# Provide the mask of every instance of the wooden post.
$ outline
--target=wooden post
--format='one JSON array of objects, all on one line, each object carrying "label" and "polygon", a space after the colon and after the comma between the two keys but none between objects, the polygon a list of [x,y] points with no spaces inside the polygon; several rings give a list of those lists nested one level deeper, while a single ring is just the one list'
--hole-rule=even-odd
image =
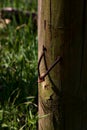
[{"label": "wooden post", "polygon": [[44,56],[42,59],[40,65],[40,73],[42,77],[46,72],[46,62],[47,62],[48,69],[51,66],[57,58],[58,56],[62,57],[62,61],[55,66],[49,73],[42,82],[40,82],[38,86],[39,92],[39,113],[40,117],[44,115],[48,115],[39,120],[39,130],[86,130],[87,128],[87,49],[86,51],[87,45],[87,0],[65,0],[67,1],[61,0],[38,0],[38,60],[39,60],[43,52],[43,44],[47,51],[45,51],[45,55],[46,61],[45,63],[44,60]]},{"label": "wooden post", "polygon": [[[39,68],[41,76],[43,76],[46,72],[47,66],[50,67],[58,57],[61,57],[61,49],[60,49],[63,43],[63,34],[64,30],[63,17],[63,4],[62,0],[53,0],[55,1],[49,0],[38,0],[38,62],[44,50],[43,49],[43,45],[46,50],[45,51],[45,58],[43,57],[39,66]],[[55,65],[49,73],[44,79],[43,81],[38,83],[39,95],[39,115],[40,117],[44,116],[43,118],[39,119],[39,130],[59,130],[61,126],[61,114],[59,110],[60,97],[61,89],[60,70],[60,67],[61,61]],[[38,80],[40,81],[40,79]]]}]

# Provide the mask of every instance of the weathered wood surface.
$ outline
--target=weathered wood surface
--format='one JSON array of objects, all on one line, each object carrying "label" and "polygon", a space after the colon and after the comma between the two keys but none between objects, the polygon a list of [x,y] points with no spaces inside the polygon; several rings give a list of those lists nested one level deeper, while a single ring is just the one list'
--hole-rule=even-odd
[{"label": "weathered wood surface", "polygon": [[[57,58],[61,55],[60,48],[62,44],[63,40],[62,38],[64,27],[62,21],[63,21],[62,17],[63,13],[63,4],[61,0],[53,0],[55,1],[47,0],[39,0],[38,3],[38,40],[39,38],[38,47],[38,59],[40,59],[40,57],[43,51],[43,45],[45,46],[47,50],[46,53],[46,59],[48,68],[52,65]],[[45,117],[40,119],[39,122],[39,130],[60,130],[61,124],[60,126],[61,115],[59,111],[59,95],[58,90],[61,91],[60,72],[60,63],[59,63],[51,70],[50,75],[50,76],[52,80],[54,84],[55,82],[55,87],[52,83],[49,77],[49,75],[46,76],[45,81],[39,83],[39,114],[40,116],[44,115],[48,115]],[[46,71],[46,69],[44,63],[44,57],[40,65],[40,70],[42,76]]]},{"label": "weathered wood surface", "polygon": [[65,4],[64,5],[64,17],[65,21],[64,26],[65,26],[64,37],[64,43],[62,53],[63,51],[63,55],[62,74],[61,78],[62,80],[62,85],[61,83],[63,94],[63,99],[62,99],[64,111],[64,130],[86,130],[87,128],[87,87],[87,35],[87,1],[85,0],[66,0]]},{"label": "weathered wood surface", "polygon": [[[59,63],[53,70],[52,70],[50,74],[53,80],[57,87],[57,88],[62,89],[62,98],[58,95],[54,96],[53,100],[51,104],[49,100],[51,95],[55,95],[55,93],[52,88],[52,83],[51,85],[49,79],[47,76],[45,82],[39,84],[39,114],[42,115],[51,113],[52,114],[48,116],[39,120],[39,130],[87,130],[87,49],[87,16],[87,1],[85,0],[53,0],[55,1],[49,0],[38,0],[38,8],[39,6],[38,15],[39,20],[38,23],[38,29],[39,27],[38,36],[39,41],[38,46],[39,44],[38,51],[38,58],[40,58],[42,52],[42,48],[43,44],[47,49],[46,56],[47,61],[47,65],[50,66],[57,57],[58,55],[62,56],[63,60],[60,65]],[[61,120],[62,125],[63,126],[59,125],[59,120],[54,121],[53,117],[55,108],[50,110],[50,106],[51,108],[53,104],[53,101],[56,102],[57,106],[56,108],[59,115],[60,117],[59,106],[58,108],[59,102],[60,101],[56,99],[60,98],[61,102],[61,107],[62,107],[61,111],[64,113],[62,113],[63,123]],[[41,75],[46,71],[44,66],[44,62],[43,59],[40,67]],[[47,95],[48,91],[50,93]],[[48,85],[47,87],[45,86]]]}]

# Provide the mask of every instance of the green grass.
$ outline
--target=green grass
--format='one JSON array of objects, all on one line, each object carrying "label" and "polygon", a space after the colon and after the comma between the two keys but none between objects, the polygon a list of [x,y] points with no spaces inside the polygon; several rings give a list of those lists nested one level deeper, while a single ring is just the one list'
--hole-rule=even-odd
[{"label": "green grass", "polygon": [[3,90],[5,87],[5,95],[7,99],[7,94],[9,97],[9,95],[13,90],[14,89],[18,87],[19,88],[23,91],[23,94],[27,94],[27,95],[31,93],[32,94],[37,93],[35,92],[37,84],[33,84],[37,81],[37,38],[36,34],[33,33],[31,29],[29,31],[29,26],[31,25],[26,25],[26,24],[17,30],[18,26],[9,25],[4,31],[3,33],[4,37],[0,38],[0,61],[1,59],[0,66],[0,82],[2,82]]},{"label": "green grass", "polygon": [[[31,17],[28,22],[18,24],[15,19],[9,23],[11,24],[5,25],[3,21],[0,24],[0,129],[3,130],[36,130],[37,128],[37,118],[38,120],[37,111],[37,107],[36,103],[37,99],[36,94],[37,96],[37,45],[37,34],[35,30],[34,32],[34,26],[32,23]],[[28,4],[27,2],[31,2],[28,0],[18,0],[20,1],[14,0],[12,4],[10,1],[12,0],[2,0],[4,1],[0,1],[0,8],[9,6],[25,10],[28,10],[32,12],[35,12],[37,8],[36,5],[36,1],[33,3]]]},{"label": "green grass", "polygon": [[33,11],[33,12],[37,10],[37,0],[2,0],[4,1],[0,0],[0,8],[5,7],[10,7],[17,8],[23,10],[23,9],[26,10]]},{"label": "green grass", "polygon": [[[15,90],[14,90],[10,97],[3,107],[1,105],[0,108],[0,130],[6,130],[4,129],[9,130],[36,130],[37,128],[37,122],[38,118],[36,110],[37,106],[33,101],[34,101],[34,97],[33,96],[31,97],[27,97],[26,99],[27,101],[23,103],[17,104],[19,105],[15,104],[15,102],[19,96],[20,92],[20,91],[21,90],[17,89]],[[12,103],[11,101],[10,103],[11,97],[15,92],[16,94],[16,95]]]}]

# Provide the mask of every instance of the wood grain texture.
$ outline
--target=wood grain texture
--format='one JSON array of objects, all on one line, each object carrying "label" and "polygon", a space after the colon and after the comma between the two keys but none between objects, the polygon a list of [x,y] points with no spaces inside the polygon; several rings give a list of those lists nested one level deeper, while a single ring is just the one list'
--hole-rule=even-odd
[{"label": "wood grain texture", "polygon": [[[54,68],[50,73],[50,75],[52,79],[56,85],[59,90],[62,90],[62,95],[61,99],[58,95],[56,95],[54,90],[52,88],[52,83],[51,85],[48,75],[46,78],[45,82],[41,84],[39,84],[39,113],[43,115],[45,114],[52,113],[49,117],[41,119],[39,122],[39,130],[86,130],[87,128],[87,102],[86,104],[87,98],[87,49],[86,51],[87,45],[87,1],[85,0],[65,0],[67,1],[61,0],[48,0],[41,1],[43,0],[38,0],[39,5],[38,16],[39,20],[38,21],[39,28],[38,35],[39,42],[38,53],[38,57],[39,59],[42,52],[42,46],[44,45],[47,49],[46,57],[47,63],[49,67],[57,57],[58,55],[62,56],[63,60],[63,61]],[[56,117],[54,114],[55,107],[52,109],[48,108],[53,106],[51,105],[56,104],[57,113],[57,117],[61,115],[59,111],[59,100],[60,98],[61,103],[60,103],[62,108],[60,110],[62,113],[63,122],[61,121],[62,125],[59,124],[59,121],[56,120],[56,124],[55,121],[54,117]],[[44,60],[42,60],[40,70],[42,74],[45,73]],[[51,98],[48,98],[55,94],[53,102],[46,102]],[[42,87],[44,86],[48,85],[47,86],[49,87]]]},{"label": "wood grain texture", "polygon": [[87,44],[87,40],[86,36],[87,32],[87,24],[86,26],[87,18],[87,3],[85,0],[81,1],[83,0],[66,0],[65,5],[64,3],[65,16],[64,14],[65,19],[64,20],[65,24],[64,38],[63,55],[62,73],[61,80],[62,78],[62,83],[63,97],[62,102],[63,100],[64,116],[64,130],[86,130],[87,128],[87,121],[86,117],[87,113],[86,111],[87,107],[86,100],[87,102],[87,72],[87,50],[86,52]]},{"label": "wood grain texture", "polygon": [[[46,59],[48,68],[52,65],[57,58],[61,55],[60,48],[62,44],[62,39],[64,28],[62,21],[63,9],[63,5],[61,0],[43,0],[38,0],[38,38],[38,61],[42,53],[43,44],[47,49],[46,55]],[[60,128],[60,115],[61,115],[59,111],[59,95],[54,92],[55,88],[50,80],[49,76],[47,75],[44,82],[38,84],[39,88],[39,113],[40,115],[44,115],[49,114],[46,117],[39,120],[39,130],[59,130]],[[60,64],[57,64],[50,72],[50,76],[53,82],[55,83],[56,89],[60,90],[61,89],[60,72]],[[46,68],[44,64],[44,58],[41,63],[40,68],[41,75],[42,75],[46,72]]]}]

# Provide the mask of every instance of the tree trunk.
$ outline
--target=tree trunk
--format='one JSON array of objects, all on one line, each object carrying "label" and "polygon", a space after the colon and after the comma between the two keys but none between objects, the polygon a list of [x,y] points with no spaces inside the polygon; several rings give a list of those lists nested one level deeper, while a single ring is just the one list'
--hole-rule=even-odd
[{"label": "tree trunk", "polygon": [[[60,49],[62,44],[63,44],[63,34],[64,30],[63,19],[63,4],[62,0],[53,0],[55,1],[49,0],[39,0],[38,3],[38,40],[39,38],[38,47],[38,60],[39,60],[43,52],[45,49],[45,60],[43,56],[42,59],[40,63],[39,68],[41,76],[43,76],[46,72],[48,68],[52,65],[57,58],[61,58],[61,53]],[[60,70],[60,65],[61,61],[58,63],[57,63],[47,75],[44,79],[43,81],[39,81],[39,115],[40,117],[45,115],[46,116],[40,119],[39,120],[39,130],[59,130],[61,127],[61,114],[59,108],[60,110],[60,99],[61,89]],[[44,46],[44,49],[43,48]]]}]

